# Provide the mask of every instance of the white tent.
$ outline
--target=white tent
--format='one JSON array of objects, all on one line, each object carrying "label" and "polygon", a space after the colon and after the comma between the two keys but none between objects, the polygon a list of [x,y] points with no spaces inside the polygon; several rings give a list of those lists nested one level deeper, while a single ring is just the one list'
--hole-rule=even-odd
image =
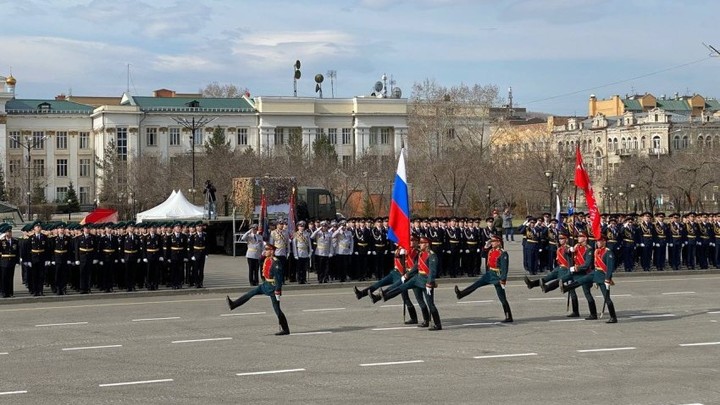
[{"label": "white tent", "polygon": [[183,219],[201,219],[204,215],[204,207],[194,205],[187,200],[181,191],[177,191],[173,191],[169,198],[157,206],[143,212],[137,214],[136,221],[141,222],[145,220]]}]

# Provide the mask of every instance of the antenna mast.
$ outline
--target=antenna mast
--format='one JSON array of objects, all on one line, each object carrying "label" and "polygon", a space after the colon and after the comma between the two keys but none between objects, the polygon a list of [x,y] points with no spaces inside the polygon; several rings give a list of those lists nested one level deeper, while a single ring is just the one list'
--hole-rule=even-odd
[{"label": "antenna mast", "polygon": [[326,74],[330,78],[331,88],[331,94],[332,98],[335,98],[334,87],[335,80],[336,76],[336,70],[328,70]]}]

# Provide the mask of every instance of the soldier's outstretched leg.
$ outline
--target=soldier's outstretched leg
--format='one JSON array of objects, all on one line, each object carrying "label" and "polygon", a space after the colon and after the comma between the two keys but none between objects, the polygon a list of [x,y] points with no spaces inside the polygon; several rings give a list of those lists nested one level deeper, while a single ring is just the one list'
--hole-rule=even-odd
[{"label": "soldier's outstretched leg", "polygon": [[226,301],[231,311],[238,307],[246,303],[249,299],[258,294],[262,293],[262,286],[257,286],[240,297],[236,300],[231,300],[229,296],[226,296]]},{"label": "soldier's outstretched leg", "polygon": [[354,288],[353,286],[354,292],[358,300],[368,295],[370,291],[370,288],[368,287],[361,290],[360,290],[355,286]]},{"label": "soldier's outstretched leg", "polygon": [[547,293],[556,289],[560,286],[560,280],[558,279],[553,280],[548,283],[545,283],[544,279],[541,279],[541,288],[544,293]]},{"label": "soldier's outstretched leg", "polygon": [[535,287],[539,287],[540,285],[540,281],[541,279],[534,280],[530,280],[529,277],[525,276],[524,279],[526,285],[528,289],[531,289]]}]

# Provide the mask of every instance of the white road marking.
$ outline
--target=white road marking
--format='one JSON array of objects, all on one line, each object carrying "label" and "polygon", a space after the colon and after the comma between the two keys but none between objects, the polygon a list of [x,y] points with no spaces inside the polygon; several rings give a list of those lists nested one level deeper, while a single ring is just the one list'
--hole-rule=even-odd
[{"label": "white road marking", "polygon": [[149,380],[139,381],[127,382],[113,383],[99,384],[99,387],[107,387],[124,386],[129,385],[150,384],[155,383],[172,382],[175,380],[171,379],[159,379],[157,380]]},{"label": "white road marking", "polygon": [[115,348],[122,347],[122,345],[106,345],[102,346],[99,346],[81,347],[63,348],[62,351],[68,351],[85,350],[98,349],[111,348]]},{"label": "white road marking", "polygon": [[530,356],[535,356],[538,354],[536,353],[518,353],[516,354],[507,354],[495,355],[475,356],[472,358],[477,359],[482,359],[501,358],[519,357]]},{"label": "white road marking", "polygon": [[549,320],[549,322],[571,322],[584,321],[584,319],[582,318],[568,318],[564,319],[559,319]]},{"label": "white road marking", "polygon": [[561,300],[566,300],[566,298],[564,297],[545,297],[541,298],[528,298],[529,301],[542,301]]},{"label": "white road marking", "polygon": [[379,306],[383,308],[397,307],[401,307],[405,304],[386,304],[384,305]]},{"label": "white road marking", "polygon": [[305,312],[314,312],[333,311],[339,311],[346,310],[346,308],[321,308],[319,309],[307,309],[302,311]]},{"label": "white road marking", "polygon": [[24,394],[28,392],[25,390],[21,390],[19,391],[14,391],[0,392],[0,395],[7,395],[20,394]]},{"label": "white road marking", "polygon": [[389,365],[400,365],[407,364],[424,363],[424,360],[411,360],[407,361],[388,362],[374,363],[370,363],[360,364],[361,367],[384,366]]},{"label": "white road marking", "polygon": [[263,375],[270,374],[287,373],[305,371],[307,370],[303,368],[298,369],[274,370],[268,371],[253,372],[241,373],[237,373],[236,376],[244,376]]},{"label": "white road marking", "polygon": [[7,355],[10,353],[6,352],[0,352],[0,355]]},{"label": "white road marking", "polygon": [[170,320],[181,319],[181,317],[166,317],[162,318],[147,318],[137,319],[133,319],[132,322],[140,322],[151,321]]},{"label": "white road marking", "polygon": [[593,349],[575,350],[579,353],[603,352],[613,351],[636,350],[636,347],[619,347],[617,348],[609,348]]},{"label": "white road marking", "polygon": [[476,301],[459,301],[455,303],[460,304],[464,304],[481,303],[491,303],[494,301],[492,300],[478,300]]},{"label": "white road marking", "polygon": [[240,313],[222,314],[219,316],[223,317],[238,316],[242,316],[259,315],[266,314],[266,312],[253,312],[249,313]]},{"label": "white road marking", "polygon": [[184,340],[172,341],[171,344],[188,343],[204,342],[211,341],[217,341],[232,340],[232,337],[224,337],[222,338],[208,338],[202,339]]},{"label": "white road marking", "polygon": [[377,328],[370,329],[373,331],[380,331],[397,330],[412,329],[416,330],[419,328],[415,326],[404,326],[402,327],[393,327]]},{"label": "white road marking", "polygon": [[694,343],[680,344],[679,346],[683,347],[702,346],[716,345],[720,345],[720,342],[704,342],[702,343]]},{"label": "white road marking", "polygon": [[77,325],[81,325],[88,324],[88,322],[76,322],[72,323],[63,323],[49,324],[45,324],[35,325],[35,327],[43,327],[60,326]]},{"label": "white road marking", "polygon": [[673,314],[667,313],[669,314],[665,314],[645,315],[634,315],[629,317],[629,319],[633,319],[652,318],[671,317],[675,317],[675,314]]},{"label": "white road marking", "polygon": [[303,335],[313,335],[326,334],[330,334],[334,332],[330,331],[316,331],[314,332],[308,332],[294,333],[290,334],[294,336]]},{"label": "white road marking", "polygon": [[708,314],[720,314],[720,311],[711,311],[713,312],[708,312]]},{"label": "white road marking", "polygon": [[682,291],[680,292],[666,292],[661,294],[664,295],[683,295],[690,294],[694,294],[697,292],[691,291]]}]

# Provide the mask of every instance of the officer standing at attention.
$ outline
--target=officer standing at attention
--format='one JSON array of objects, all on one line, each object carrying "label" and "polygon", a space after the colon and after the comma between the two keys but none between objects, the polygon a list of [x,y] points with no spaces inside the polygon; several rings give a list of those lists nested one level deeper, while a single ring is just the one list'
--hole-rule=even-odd
[{"label": "officer standing at attention", "polygon": [[14,281],[15,267],[19,261],[19,245],[17,240],[12,237],[12,226],[3,223],[0,227],[0,292],[3,298],[9,298],[14,296]]},{"label": "officer standing at attention", "polygon": [[163,240],[161,236],[156,233],[156,224],[152,223],[149,226],[149,235],[143,239],[143,261],[146,265],[147,283],[148,290],[157,290],[160,280],[160,260],[163,256],[162,246]]},{"label": "officer standing at attention", "polygon": [[204,230],[204,224],[199,222],[196,225],[196,231],[191,240],[190,248],[193,250],[189,251],[191,255],[190,260],[194,263],[193,270],[191,277],[195,284],[196,288],[203,288],[204,276],[204,270],[206,259],[208,254],[207,243],[207,235]]},{"label": "officer standing at attention", "polygon": [[76,244],[76,259],[75,263],[79,268],[80,284],[79,282],[80,294],[89,294],[91,289],[90,283],[94,259],[96,262],[96,241],[94,236],[90,234],[90,228],[89,224],[83,224],[82,233],[78,238]]},{"label": "officer standing at attention", "polygon": [[262,294],[270,296],[273,308],[279,320],[280,330],[276,335],[289,335],[290,331],[286,318],[280,307],[280,299],[282,292],[282,287],[284,276],[281,262],[275,255],[275,246],[266,243],[263,254],[265,257],[262,267],[262,284],[251,290],[236,300],[232,301],[228,295],[226,298],[230,311],[244,304],[256,295]]},{"label": "officer standing at attention", "polygon": [[251,286],[257,286],[259,283],[259,271],[260,259],[262,256],[263,243],[262,236],[257,232],[258,226],[257,224],[251,224],[249,230],[242,235],[241,240],[247,242],[247,249],[246,256],[249,272],[249,282]]},{"label": "officer standing at attention", "polygon": [[55,291],[57,295],[65,295],[66,291],[67,281],[69,273],[69,266],[73,252],[71,239],[65,235],[65,224],[61,223],[56,226],[59,231],[57,235],[52,242],[52,260],[51,265],[53,265],[55,269],[55,280],[52,280],[55,286]]},{"label": "officer standing at attention", "polygon": [[170,266],[171,282],[173,289],[181,289],[183,282],[183,264],[186,259],[187,243],[187,236],[180,232],[181,228],[181,224],[177,222],[173,224],[173,233],[169,236],[168,243],[168,262]]},{"label": "officer standing at attention", "polygon": [[456,284],[454,288],[456,296],[458,300],[470,294],[480,287],[487,285],[494,285],[496,290],[497,295],[502,305],[505,314],[505,318],[502,322],[509,323],[513,322],[512,312],[506,297],[505,289],[508,272],[509,258],[508,253],[501,248],[502,238],[501,234],[494,234],[490,240],[491,246],[487,256],[487,262],[488,264],[486,273],[467,288],[460,290]]},{"label": "officer standing at attention", "polygon": [[293,256],[296,260],[296,279],[299,284],[306,284],[309,262],[312,253],[312,246],[310,237],[310,233],[306,229],[306,221],[299,221],[297,224],[297,229],[291,241]]}]

